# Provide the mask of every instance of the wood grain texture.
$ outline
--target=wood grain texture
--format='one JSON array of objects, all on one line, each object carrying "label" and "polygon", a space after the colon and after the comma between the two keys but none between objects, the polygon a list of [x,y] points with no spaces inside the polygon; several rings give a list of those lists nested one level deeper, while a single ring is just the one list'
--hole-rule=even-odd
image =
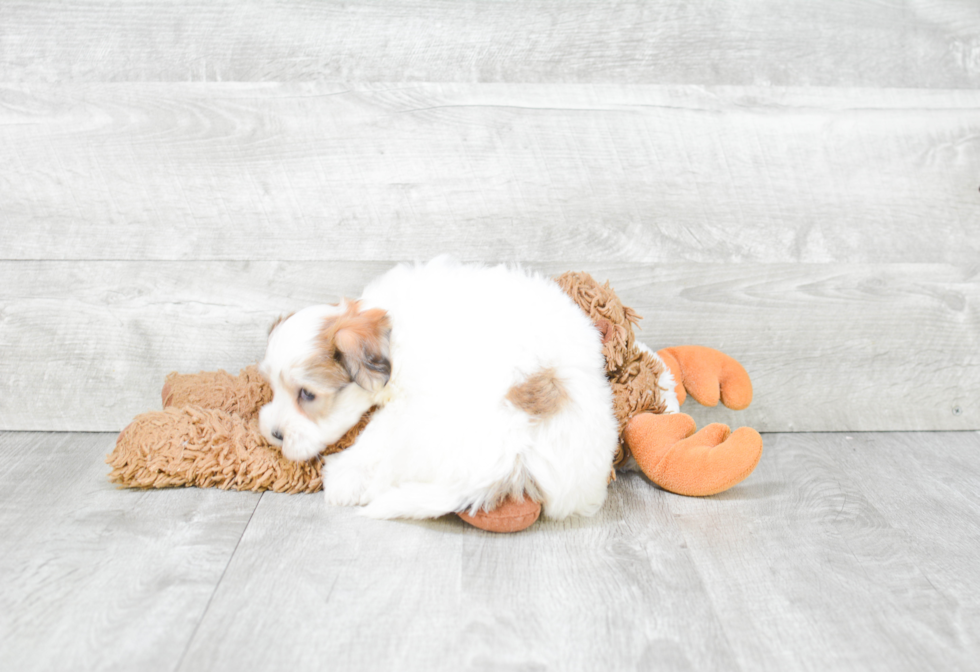
[{"label": "wood grain texture", "polygon": [[173,670],[198,623],[260,497],[256,494],[193,489],[143,492],[119,490],[107,481],[108,468],[103,459],[113,446],[115,435],[2,433],[0,437],[0,589],[0,669],[9,670]]},{"label": "wood grain texture", "polygon": [[[731,354],[745,365],[754,381],[755,401],[745,412],[699,407],[693,400],[683,407],[701,424],[716,421],[768,431],[839,431],[979,428],[980,422],[980,280],[977,267],[923,264],[848,265],[844,264],[691,265],[678,263],[657,265],[543,264],[535,267],[548,275],[580,269],[611,282],[623,301],[644,315],[639,338],[655,348],[692,343],[711,346]],[[166,372],[224,368],[233,372],[263,357],[267,328],[277,315],[311,304],[358,296],[366,281],[390,267],[389,263],[243,262],[24,262],[0,262],[0,427],[8,429],[119,430],[137,413],[159,407],[159,390]]]},{"label": "wood grain texture", "polygon": [[0,580],[0,667],[23,672],[96,669],[203,670],[277,669],[386,670],[779,670],[973,670],[980,651],[980,579],[975,560],[980,550],[979,432],[764,435],[765,453],[756,471],[742,484],[713,498],[685,498],[661,491],[636,474],[624,474],[610,486],[607,502],[595,518],[539,522],[523,534],[495,535],[472,528],[453,517],[420,522],[367,520],[354,509],[327,507],[317,495],[275,495],[182,489],[141,493],[116,490],[107,481],[103,458],[115,435],[0,433]]},{"label": "wood grain texture", "polygon": [[[942,499],[922,493],[942,487],[944,469],[934,467],[954,455],[972,461],[980,445],[980,436],[965,434],[822,435],[818,434],[766,435],[766,451],[759,466],[746,484],[709,499],[671,497],[668,503],[716,608],[740,669],[876,670],[917,669],[973,669],[976,665],[978,620],[975,595],[980,579],[973,564],[947,564],[944,541],[931,546],[930,541],[954,537],[953,548],[970,548],[975,557],[980,541],[974,532],[978,509],[961,498],[954,498],[941,516],[918,505],[922,499]],[[969,585],[962,593],[954,581]],[[962,525],[971,531],[963,536]]]},{"label": "wood grain texture", "polygon": [[663,502],[663,493],[631,475],[614,485],[609,501],[596,518],[562,523],[538,522],[531,533],[496,535],[470,528],[455,517],[419,522],[366,520],[350,509],[324,506],[321,496],[265,495],[180,668],[209,670],[272,669],[288,661],[291,668],[351,670],[594,670],[600,661],[603,669],[733,669],[729,646]]},{"label": "wood grain texture", "polygon": [[134,83],[0,86],[0,142],[5,160],[0,167],[0,256],[5,259],[212,259],[387,260],[429,257],[448,249],[464,259],[539,262],[894,262],[975,263],[980,256],[978,172],[980,165],[980,91],[719,88],[602,85],[442,84],[387,85]]},{"label": "wood grain texture", "polygon": [[[980,466],[977,459],[980,437],[977,433],[945,434],[937,437],[898,433],[886,435],[838,435],[819,437],[835,447],[829,452],[835,464],[861,485],[862,493],[888,521],[895,541],[919,567],[933,588],[941,593],[945,608],[953,617],[955,629],[951,630],[953,651],[980,651],[980,573],[977,569],[977,550],[980,545]],[[893,454],[902,458],[891,460],[868,460],[867,454]],[[939,439],[943,442],[943,450],[936,450],[932,444]]]},{"label": "wood grain texture", "polygon": [[31,82],[124,81],[333,81],[590,82],[976,88],[980,83],[980,9],[972,1],[910,0],[899,2],[803,0],[725,0],[709,3],[614,1],[601,3],[557,0],[505,2],[419,0],[352,3],[333,1],[248,1],[123,3],[26,1],[4,3],[0,25],[0,80]]}]

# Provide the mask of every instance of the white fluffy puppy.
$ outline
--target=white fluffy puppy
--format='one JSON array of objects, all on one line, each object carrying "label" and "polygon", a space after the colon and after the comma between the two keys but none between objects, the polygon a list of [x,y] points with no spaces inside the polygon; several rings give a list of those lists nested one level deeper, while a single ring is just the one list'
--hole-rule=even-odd
[{"label": "white fluffy puppy", "polygon": [[491,268],[461,264],[439,257],[426,265],[400,265],[369,284],[360,300],[306,308],[273,327],[261,371],[274,389],[274,399],[260,411],[261,430],[291,460],[308,460],[344,435],[372,405],[379,408],[351,448],[325,458],[323,472],[325,498],[333,505],[366,505],[364,514],[379,518],[426,518],[463,510],[491,509],[509,495],[528,494],[542,503],[545,516],[593,515],[603,504],[618,438],[599,332],[579,307],[551,279],[503,266]]}]

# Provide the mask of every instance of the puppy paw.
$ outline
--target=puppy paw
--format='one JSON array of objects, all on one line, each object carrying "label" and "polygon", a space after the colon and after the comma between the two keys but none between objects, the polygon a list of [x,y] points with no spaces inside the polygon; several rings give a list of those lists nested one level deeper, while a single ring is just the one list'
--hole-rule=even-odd
[{"label": "puppy paw", "polygon": [[347,461],[338,459],[344,455],[342,454],[326,458],[322,469],[323,491],[327,504],[339,506],[359,506],[369,503],[367,493],[369,482],[368,475],[361,469]]}]

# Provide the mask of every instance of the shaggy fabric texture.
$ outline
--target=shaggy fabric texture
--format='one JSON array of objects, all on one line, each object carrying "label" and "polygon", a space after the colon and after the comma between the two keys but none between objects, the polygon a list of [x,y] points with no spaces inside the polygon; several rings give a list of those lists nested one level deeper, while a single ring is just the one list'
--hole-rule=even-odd
[{"label": "shaggy fabric texture", "polygon": [[619,422],[620,443],[613,466],[622,466],[630,457],[629,448],[623,436],[624,429],[631,418],[642,412],[662,414],[666,407],[658,381],[665,368],[651,354],[636,347],[634,329],[641,318],[634,310],[623,305],[608,282],[601,285],[586,272],[568,272],[555,278],[559,285],[593,321],[603,334],[603,351],[607,365],[607,376],[613,391],[615,415]]},{"label": "shaggy fabric texture", "polygon": [[162,392],[163,407],[195,406],[208,409],[219,409],[239,416],[247,421],[257,416],[259,409],[272,400],[273,392],[254,365],[241,370],[238,376],[233,376],[223,370],[193,374],[180,374],[173,372],[167,375]]},{"label": "shaggy fabric texture", "polygon": [[[120,433],[114,451],[106,458],[111,467],[110,480],[124,487],[156,488],[190,486],[259,491],[266,490],[290,493],[318,491],[322,486],[319,460],[302,463],[285,460],[279,449],[268,444],[257,428],[258,410],[272,399],[272,391],[253,365],[232,376],[224,371],[168,375],[162,393],[165,410],[142,414]],[[601,285],[588,274],[567,272],[554,280],[592,320],[603,335],[603,350],[607,363],[607,376],[613,391],[615,415],[619,421],[620,443],[613,465],[620,466],[631,457],[622,433],[630,419],[641,412],[664,413],[665,407],[658,381],[664,366],[649,354],[636,348],[634,330],[640,318],[632,309],[623,305],[607,282]],[[369,420],[370,411],[341,440],[322,451],[324,456],[351,446]]]},{"label": "shaggy fabric texture", "polygon": [[[161,411],[142,414],[124,429],[107,461],[112,468],[109,480],[125,487],[154,488],[190,486],[255,491],[269,490],[286,493],[317,492],[322,486],[319,461],[295,462],[284,459],[278,448],[269,444],[260,433],[256,418],[258,406],[248,412],[248,419],[227,410],[192,406],[170,406]],[[346,435],[323,451],[324,456],[350,447],[369,421],[370,411]],[[225,389],[245,389],[245,381],[267,387],[253,366],[241,371],[236,383]],[[224,382],[237,379],[222,371],[188,375],[198,385],[213,377]],[[262,390],[249,387],[246,393],[249,398],[262,399]],[[221,400],[226,404],[234,400]]]}]

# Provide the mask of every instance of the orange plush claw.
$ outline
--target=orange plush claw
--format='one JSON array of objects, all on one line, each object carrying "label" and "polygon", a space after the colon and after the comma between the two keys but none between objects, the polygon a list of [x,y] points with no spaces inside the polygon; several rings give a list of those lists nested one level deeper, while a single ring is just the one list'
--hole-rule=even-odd
[{"label": "orange plush claw", "polygon": [[686,396],[684,390],[703,406],[716,406],[720,398],[724,405],[735,410],[745,409],[752,401],[752,384],[747,372],[735,359],[719,351],[703,346],[679,346],[660,350],[658,354],[671,370],[675,378],[678,401],[682,404]]},{"label": "orange plush claw", "polygon": [[623,435],[632,455],[642,470],[649,475],[663,459],[671,448],[678,442],[693,435],[696,429],[695,421],[689,415],[682,413],[659,415],[647,412],[635,415],[629,422],[624,430]]},{"label": "orange plush claw", "polygon": [[472,515],[467,512],[456,513],[462,520],[478,528],[492,532],[504,533],[521,531],[531,526],[539,517],[541,510],[540,504],[525,496],[521,501],[509,496],[500,506],[491,511],[480,511]]},{"label": "orange plush claw", "polygon": [[706,496],[725,491],[745,479],[754,470],[762,454],[762,438],[754,429],[743,427],[733,432],[725,424],[713,423],[703,428],[692,436],[676,443],[650,473],[644,470],[654,483],[668,491],[687,496]]}]

